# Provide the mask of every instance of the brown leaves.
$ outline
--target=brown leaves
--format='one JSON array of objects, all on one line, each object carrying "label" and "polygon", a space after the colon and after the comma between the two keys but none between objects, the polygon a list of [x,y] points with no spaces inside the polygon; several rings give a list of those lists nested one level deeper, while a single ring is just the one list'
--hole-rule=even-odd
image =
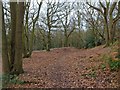
[{"label": "brown leaves", "polygon": [[109,55],[111,55],[113,61],[119,61],[119,59],[115,57],[118,55],[118,52],[113,52]]},{"label": "brown leaves", "polygon": [[[92,88],[104,88],[102,87],[108,88],[113,87],[117,87],[117,85],[115,81],[116,80],[115,77],[116,74],[109,71],[108,67],[103,71],[99,66],[102,64],[100,63],[105,63],[101,60],[98,60],[100,55],[106,53],[108,49],[100,47],[96,47],[96,48],[85,50],[81,50],[73,48],[66,48],[54,49],[49,52],[41,51],[37,51],[33,52],[32,57],[28,59],[24,59],[24,63],[23,68],[24,66],[25,73],[20,75],[19,78],[21,80],[25,81],[26,83],[22,85],[11,85],[8,87],[14,87],[35,88],[56,88],[54,87],[60,88],[58,87],[67,88],[79,88],[83,87]],[[98,54],[99,52],[99,56]]]}]

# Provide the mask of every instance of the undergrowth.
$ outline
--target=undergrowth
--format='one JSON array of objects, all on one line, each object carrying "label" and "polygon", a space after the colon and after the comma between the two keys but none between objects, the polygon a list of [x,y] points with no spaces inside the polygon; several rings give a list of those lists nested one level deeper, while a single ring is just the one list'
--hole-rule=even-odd
[{"label": "undergrowth", "polygon": [[101,59],[102,60],[105,62],[101,64],[101,68],[104,70],[106,68],[106,64],[108,64],[111,71],[115,71],[119,69],[120,67],[120,59],[119,58],[120,56],[117,56],[118,48],[118,41],[114,42],[114,43],[110,45],[111,51],[111,52],[102,56]]},{"label": "undergrowth", "polygon": [[24,84],[24,81],[19,80],[18,76],[17,75],[13,75],[5,74],[7,75],[2,75],[2,81],[3,87],[6,87],[7,84]]},{"label": "undergrowth", "polygon": [[116,61],[112,60],[112,58],[110,58],[108,59],[108,63],[110,67],[111,72],[112,71],[115,71],[119,69],[120,67],[120,60]]}]

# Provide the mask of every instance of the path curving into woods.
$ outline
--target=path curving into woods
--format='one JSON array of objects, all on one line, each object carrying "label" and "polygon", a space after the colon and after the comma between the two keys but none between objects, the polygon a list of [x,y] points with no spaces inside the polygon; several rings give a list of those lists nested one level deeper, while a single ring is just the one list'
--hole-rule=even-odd
[{"label": "path curving into woods", "polygon": [[109,68],[110,67],[107,67],[103,70],[101,67],[101,66],[104,62],[101,57],[105,54],[107,54],[110,52],[110,48],[103,48],[103,46],[99,46],[91,49],[78,49],[69,47],[67,48],[52,49],[50,52],[42,51],[34,51],[31,58],[27,58],[23,60],[24,73],[20,75],[19,74],[19,79],[25,82],[24,84],[9,85],[8,87],[12,87],[31,88],[81,88],[85,87],[90,88],[104,88],[117,87],[116,74],[115,72],[111,72]]}]

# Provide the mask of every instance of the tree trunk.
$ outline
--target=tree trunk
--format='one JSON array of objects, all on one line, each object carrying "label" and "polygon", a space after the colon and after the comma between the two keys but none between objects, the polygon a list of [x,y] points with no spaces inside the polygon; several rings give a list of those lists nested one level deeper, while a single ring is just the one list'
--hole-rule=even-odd
[{"label": "tree trunk", "polygon": [[65,38],[64,39],[64,47],[68,47],[68,39],[67,30],[65,28],[64,35]]},{"label": "tree trunk", "polygon": [[11,16],[11,44],[10,57],[10,66],[11,64],[10,69],[12,70],[15,58],[15,39],[16,25],[16,2],[10,2],[10,6]]},{"label": "tree trunk", "polygon": [[24,31],[22,37],[23,35],[22,39],[23,37],[22,41],[23,39],[23,57],[25,58],[27,56],[27,52],[26,41],[26,37],[25,33],[26,35],[25,28],[24,26]]},{"label": "tree trunk", "polygon": [[[120,60],[120,20],[118,21],[118,57],[119,57],[119,60]],[[118,84],[119,84],[119,88],[120,88],[120,66],[119,66],[119,70],[118,70]],[[118,4],[118,13],[120,17],[120,0]],[[119,61],[120,62],[120,61]]]},{"label": "tree trunk", "polygon": [[41,0],[40,4],[39,5],[37,16],[36,15],[35,19],[31,19],[33,20],[33,25],[31,37],[30,46],[30,50],[28,56],[30,57],[32,53],[33,49],[34,37],[35,25],[39,17],[40,10],[42,5],[43,0]]},{"label": "tree trunk", "polygon": [[29,35],[28,30],[29,28],[28,23],[29,17],[28,19],[29,12],[30,2],[28,2],[27,5],[26,10],[26,14],[25,19],[26,17],[25,21],[26,20],[24,28],[23,39],[23,52],[24,56],[22,57],[26,58],[29,57],[30,46],[29,45]]},{"label": "tree trunk", "polygon": [[51,31],[49,28],[47,39],[47,48],[46,46],[47,51],[50,51],[51,45],[51,37],[50,33],[51,35],[50,31]]},{"label": "tree trunk", "polygon": [[63,46],[68,47],[68,38],[69,37],[65,36],[65,45]]},{"label": "tree trunk", "polygon": [[106,35],[105,33],[106,37],[105,35],[106,39],[105,37],[106,41],[106,46],[109,46],[110,45],[109,32],[109,28],[107,18],[108,17],[104,16],[105,20],[105,29]]},{"label": "tree trunk", "polygon": [[31,39],[30,43],[30,47],[29,56],[31,56],[33,49],[34,37],[35,25],[36,22],[33,22],[33,27],[31,35],[31,37],[30,41]]},{"label": "tree trunk", "polygon": [[[120,57],[120,19],[118,22],[118,48],[119,46],[118,50],[118,54]],[[120,15],[120,2],[119,0],[118,8],[119,12],[118,10],[119,13],[119,17]]]},{"label": "tree trunk", "polygon": [[24,13],[24,2],[19,2],[19,4],[17,4],[17,11],[16,16],[17,14],[16,21],[16,34],[15,32],[16,37],[15,35],[16,39],[15,42],[16,40],[15,53],[15,57],[14,66],[13,70],[14,74],[18,74],[23,73],[22,62],[22,35],[23,27]]},{"label": "tree trunk", "polygon": [[49,12],[50,8],[47,8],[47,22],[48,28],[47,41],[46,50],[49,51],[50,51],[51,45],[51,34],[50,36],[51,32],[51,26],[50,22],[51,22],[49,13],[50,11]]},{"label": "tree trunk", "polygon": [[113,26],[114,24],[113,23],[113,19],[112,15],[110,15],[109,24],[109,35],[110,43],[113,43],[113,35],[114,31],[113,28],[114,30]]},{"label": "tree trunk", "polygon": [[[9,65],[8,50],[8,49],[7,46],[8,48],[7,43],[6,32],[5,28],[4,15],[3,6],[2,9],[2,66],[3,74],[9,74],[10,70]],[[2,3],[1,1],[0,3]],[[2,5],[1,4],[1,6],[2,6]]]},{"label": "tree trunk", "polygon": [[[119,20],[119,24],[118,28],[119,26],[118,31],[118,57],[120,60],[120,22]],[[120,68],[119,66],[118,77],[118,81],[119,87],[120,89]]]}]

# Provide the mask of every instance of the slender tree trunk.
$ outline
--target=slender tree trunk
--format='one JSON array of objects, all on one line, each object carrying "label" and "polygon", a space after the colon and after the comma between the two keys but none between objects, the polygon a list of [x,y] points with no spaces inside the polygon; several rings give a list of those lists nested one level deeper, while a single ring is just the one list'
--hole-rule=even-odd
[{"label": "slender tree trunk", "polygon": [[[3,6],[2,9],[2,64],[3,74],[9,74],[10,70],[9,64],[8,51],[7,40],[6,35],[5,24],[4,19],[4,15]],[[0,3],[2,3],[1,1]],[[1,4],[1,6],[2,6],[2,5]]]},{"label": "slender tree trunk", "polygon": [[68,47],[68,38],[69,37],[65,36],[65,45],[63,46]]},{"label": "slender tree trunk", "polygon": [[[118,33],[118,57],[120,60],[120,22],[119,20],[119,24]],[[119,89],[120,87],[120,68],[119,66],[118,75],[118,79]],[[119,60],[119,62],[120,62],[120,61]]]},{"label": "slender tree trunk", "polygon": [[30,43],[30,47],[29,56],[31,56],[33,49],[34,36],[35,26],[35,22],[33,22],[33,27],[31,35],[31,37],[30,41],[31,39]]},{"label": "slender tree trunk", "polygon": [[109,35],[110,43],[113,43],[113,40],[114,36],[113,38],[114,29],[113,31],[114,27],[113,29],[114,24],[113,23],[113,19],[112,15],[110,15],[109,24]]},{"label": "slender tree trunk", "polygon": [[105,28],[106,34],[105,32],[106,37],[105,35],[106,39],[106,46],[109,46],[110,45],[109,32],[109,28],[108,24],[107,17],[103,17],[105,18]]},{"label": "slender tree trunk", "polygon": [[[118,36],[118,55],[120,56],[120,28],[119,27],[118,34],[119,34],[119,36]],[[120,27],[120,26],[119,26]]]},{"label": "slender tree trunk", "polygon": [[[8,76],[10,72],[10,68],[9,64],[10,66],[9,62],[8,53],[8,48],[7,39],[5,27],[4,14],[4,12],[1,0],[0,3],[2,7],[1,6],[0,8],[2,9],[2,15],[1,15],[2,17],[1,16],[2,21],[1,19],[2,23],[2,75],[8,77]],[[6,83],[7,85],[8,79],[2,78],[3,79],[2,82],[2,87],[5,87]],[[1,11],[0,12],[1,13]]]},{"label": "slender tree trunk", "polygon": [[34,20],[33,18],[33,26],[32,31],[30,44],[30,49],[28,57],[29,56],[30,57],[32,53],[33,49],[34,37],[35,25],[39,17],[40,10],[42,5],[43,0],[41,0],[40,4],[39,5],[37,16],[36,16]]},{"label": "slender tree trunk", "polygon": [[[118,21],[118,58],[119,58],[119,60],[120,60],[120,20]],[[118,70],[118,84],[119,84],[119,88],[120,88],[120,66],[119,66],[119,70]],[[118,2],[118,13],[120,17],[120,1]],[[120,62],[120,61],[119,61]]]},{"label": "slender tree trunk", "polygon": [[[43,39],[42,40],[43,41],[43,48],[41,49],[46,50],[46,38],[45,38],[45,35],[43,35]],[[45,34],[45,33],[44,33]]]},{"label": "slender tree trunk", "polygon": [[26,18],[25,26],[23,36],[23,47],[24,45],[23,49],[24,53],[23,51],[24,55],[23,57],[25,57],[23,58],[29,57],[29,53],[30,49],[28,48],[30,48],[29,43],[29,38],[28,34],[29,36],[28,29],[29,29],[28,25],[28,21],[29,17],[28,19],[29,12],[29,9],[30,5],[29,4],[31,3],[28,2],[27,6],[28,5],[26,9],[26,14],[25,18]]},{"label": "slender tree trunk", "polygon": [[23,73],[22,62],[22,36],[23,26],[24,22],[23,24],[24,18],[24,2],[19,2],[19,4],[17,4],[17,11],[16,16],[17,14],[16,23],[16,35],[15,33],[16,37],[15,35],[16,39],[15,42],[16,40],[15,53],[15,57],[14,66],[13,70],[14,74],[18,74]]},{"label": "slender tree trunk", "polygon": [[64,34],[65,38],[64,39],[64,47],[68,47],[68,39],[67,30],[65,28]]},{"label": "slender tree trunk", "polygon": [[47,22],[48,28],[47,41],[46,50],[49,51],[50,51],[51,45],[51,34],[50,36],[51,32],[51,27],[50,22],[51,22],[49,13],[50,11],[49,12],[50,8],[47,8]]},{"label": "slender tree trunk", "polygon": [[26,44],[26,39],[25,35],[26,31],[25,33],[25,27],[23,33],[22,37],[23,39],[22,38],[23,42],[23,57],[26,57],[27,53],[26,47],[27,49]]},{"label": "slender tree trunk", "polygon": [[51,44],[51,34],[50,36],[51,32],[50,33],[51,29],[50,28],[48,32],[47,43],[47,47],[46,47],[48,52],[49,50],[50,52]]}]

